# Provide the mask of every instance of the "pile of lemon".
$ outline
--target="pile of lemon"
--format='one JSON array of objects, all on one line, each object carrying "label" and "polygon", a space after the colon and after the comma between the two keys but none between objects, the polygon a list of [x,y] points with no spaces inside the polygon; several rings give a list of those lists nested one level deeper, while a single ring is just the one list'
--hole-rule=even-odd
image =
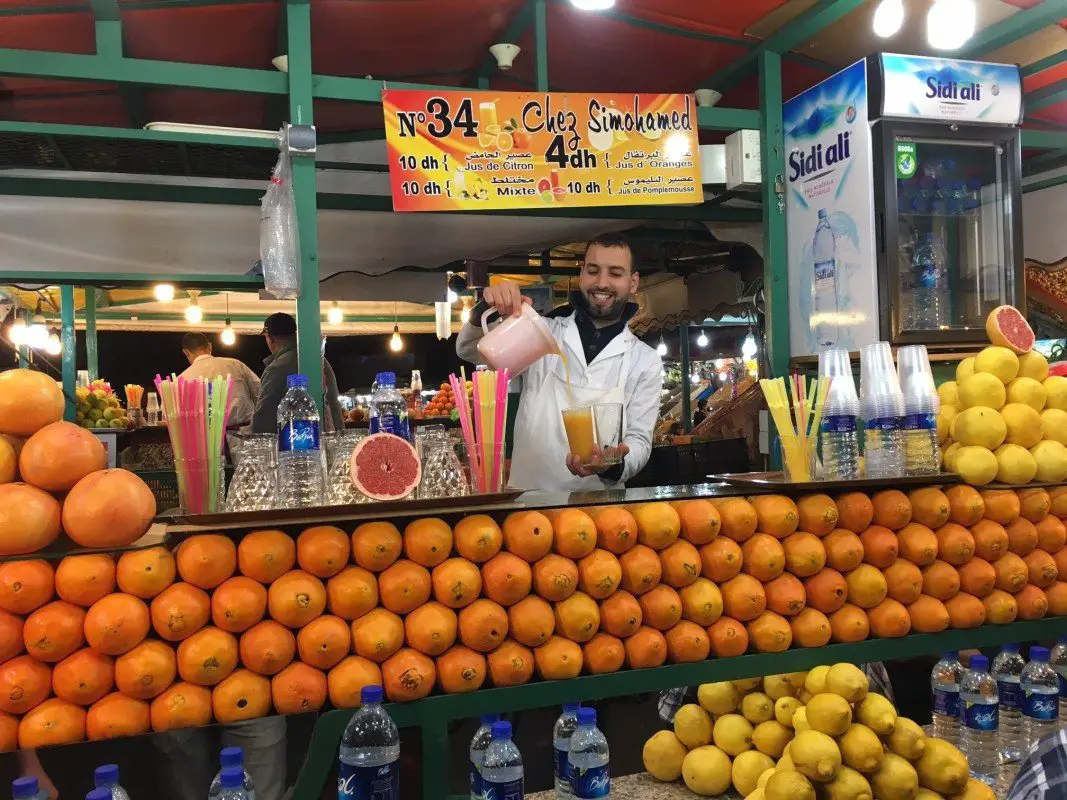
[{"label": "pile of lemon", "polygon": [[705,797],[722,795],[731,788],[747,800],[923,800],[996,800],[992,789],[969,776],[967,759],[956,747],[940,739],[928,738],[914,721],[900,716],[886,697],[870,691],[867,676],[853,664],[841,663],[796,673],[700,685],[697,704],[684,705],[676,715],[673,729],[658,732],[647,741],[642,752],[645,769],[656,779],[670,782],[681,778],[692,792]]},{"label": "pile of lemon", "polygon": [[946,470],[959,473],[966,483],[984,485],[994,480],[1011,485],[1022,485],[1032,481],[1059,482],[1067,479],[1067,377],[1048,375],[1048,362],[1040,352],[1032,351],[1019,355],[1005,347],[991,346],[958,364],[955,380],[938,386],[941,407],[938,418],[939,437],[942,441],[943,465]]}]

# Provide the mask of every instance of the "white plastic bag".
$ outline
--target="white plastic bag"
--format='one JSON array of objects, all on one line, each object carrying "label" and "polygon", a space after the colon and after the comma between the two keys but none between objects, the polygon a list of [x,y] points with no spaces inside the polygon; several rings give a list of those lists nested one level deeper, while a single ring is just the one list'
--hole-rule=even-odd
[{"label": "white plastic bag", "polygon": [[266,192],[262,200],[260,232],[260,255],[265,287],[270,294],[279,299],[295,299],[300,293],[300,279],[299,239],[295,211],[295,198],[292,183],[292,173],[289,153],[283,150],[275,166]]}]

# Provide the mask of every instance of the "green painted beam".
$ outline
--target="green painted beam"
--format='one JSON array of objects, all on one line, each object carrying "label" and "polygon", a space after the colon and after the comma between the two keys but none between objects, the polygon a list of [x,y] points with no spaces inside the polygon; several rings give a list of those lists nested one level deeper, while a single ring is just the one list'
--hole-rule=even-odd
[{"label": "green painted beam", "polygon": [[[98,57],[106,59],[122,59],[124,55],[124,41],[121,17],[118,0],[90,0],[95,23],[96,52]],[[127,116],[132,127],[141,128],[148,120],[142,93],[137,86],[130,84],[119,84],[118,88]]]},{"label": "green painted beam", "polygon": [[276,150],[277,146],[273,140],[263,138],[206,134],[189,134],[147,130],[136,128],[125,128],[0,120],[0,135],[7,134],[39,135],[47,137],[83,137],[122,141],[136,141],[219,146]]},{"label": "green painted beam", "polygon": [[331,170],[376,173],[389,173],[389,168],[387,164],[379,164],[352,162],[316,161],[316,169],[321,170]]},{"label": "green painted beam", "polygon": [[1021,147],[1026,148],[1049,149],[1067,149],[1067,130],[1038,130],[1026,129],[1021,131]]},{"label": "green painted beam", "polygon": [[1045,70],[1051,69],[1067,61],[1067,49],[1063,49],[1058,52],[1039,60],[1021,67],[1020,70],[1023,77],[1027,77]]},{"label": "green painted beam", "polygon": [[[128,10],[180,9],[216,5],[238,5],[260,3],[266,4],[269,0],[123,0],[123,7]],[[38,16],[42,15],[83,13],[90,10],[89,3],[63,5],[41,5],[27,6],[23,5],[0,8],[0,17]]]},{"label": "green painted beam", "polygon": [[546,0],[534,0],[535,51],[535,87],[538,92],[545,92],[549,90],[549,68],[547,10]]},{"label": "green painted beam", "polygon": [[699,128],[707,130],[719,130],[734,131],[744,129],[759,129],[761,125],[761,114],[759,110],[737,109],[714,106],[697,108],[697,117]]},{"label": "green painted beam", "polygon": [[[85,287],[85,308],[84,306],[86,339],[87,368],[91,382],[99,377],[99,361],[97,331],[97,312],[95,287]],[[67,286],[61,287],[61,292],[67,291]]]},{"label": "green painted beam", "polygon": [[1067,174],[1062,175],[1047,179],[1023,184],[1022,191],[1025,194],[1033,191],[1037,191],[1061,185],[1067,182]]},{"label": "green painted beam", "polygon": [[683,321],[678,327],[680,357],[682,414],[681,422],[683,431],[688,434],[691,430],[693,419],[691,405],[691,372],[689,322]]},{"label": "green painted beam", "polygon": [[63,286],[60,293],[61,301],[61,334],[62,352],[61,371],[63,390],[65,400],[64,419],[71,422],[75,420],[76,356],[76,344],[74,320],[75,315],[74,286]]},{"label": "green painted beam", "polygon": [[[183,309],[172,312],[139,312],[135,308],[124,311],[97,311],[97,321],[121,322],[126,321],[171,322],[186,324]],[[435,319],[434,311],[430,308],[425,315],[361,315],[345,314],[345,322],[374,323],[392,323],[396,321],[406,323],[423,323],[432,324]],[[247,322],[256,323],[262,322],[266,314],[241,314],[231,313],[228,318],[235,323]],[[202,318],[206,322],[224,322],[227,317],[225,313],[205,313]],[[325,309],[320,309],[320,318],[325,319]],[[454,320],[459,320],[459,314],[457,310],[453,315]]]},{"label": "green painted beam", "polygon": [[1026,159],[1023,163],[1023,177],[1026,178],[1044,172],[1067,166],[1067,150],[1060,150],[1056,151],[1048,151],[1039,155]]},{"label": "green painted beam", "polygon": [[1045,27],[1056,23],[1066,15],[1063,0],[1044,0],[1027,9],[1018,11],[999,22],[989,26],[978,32],[955,57],[961,58],[978,58],[1028,36]]},{"label": "green painted beam", "polygon": [[56,272],[50,271],[33,271],[29,272],[0,272],[0,285],[73,285],[114,288],[121,287],[148,287],[165,281],[179,287],[228,289],[254,291],[264,286],[262,276],[240,275],[195,274],[164,275],[143,273]]},{"label": "green painted beam", "polygon": [[1061,79],[1041,88],[1028,92],[1024,96],[1024,107],[1027,113],[1039,110],[1067,101],[1067,79]]},{"label": "green painted beam", "polygon": [[[534,4],[537,0],[526,0],[510,20],[502,33],[491,42],[487,44],[487,47],[498,42],[505,43],[517,43],[522,37],[534,19]],[[487,85],[483,88],[488,88],[488,79],[497,68],[495,58],[487,52],[476,71],[475,76],[479,81],[484,80]]]},{"label": "green painted beam", "polygon": [[777,53],[765,52],[759,55],[760,100],[763,119],[761,146],[762,189],[764,288],[766,303],[766,334],[771,376],[787,375],[790,352],[789,328],[788,259],[784,202],[776,191],[776,176],[785,175],[782,104],[781,58]]}]

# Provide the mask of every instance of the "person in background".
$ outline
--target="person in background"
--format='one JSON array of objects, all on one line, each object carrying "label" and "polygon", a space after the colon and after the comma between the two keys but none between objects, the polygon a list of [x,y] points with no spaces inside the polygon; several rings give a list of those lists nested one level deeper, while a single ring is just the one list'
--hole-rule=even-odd
[{"label": "person in background", "polygon": [[697,401],[697,409],[693,416],[693,427],[696,427],[707,418],[707,405],[708,401],[705,397]]},{"label": "person in background", "polygon": [[181,377],[189,379],[201,377],[210,380],[216,377],[233,377],[232,388],[234,401],[229,421],[229,428],[238,428],[251,423],[253,412],[260,393],[261,382],[259,377],[246,365],[237,359],[225,357],[217,357],[213,355],[211,341],[203,333],[191,332],[185,334],[182,339],[182,350],[190,365],[186,370],[181,373]]},{"label": "person in background", "polygon": [[[271,353],[264,361],[259,398],[252,419],[252,433],[277,433],[277,406],[286,392],[288,375],[299,374],[296,336],[297,330],[296,321],[293,316],[285,313],[275,313],[266,318],[262,332]],[[324,357],[322,380],[325,405],[322,421],[322,431],[344,430],[344,418],[338,397],[339,393],[335,373]]]},{"label": "person in background", "polygon": [[1067,729],[1062,729],[1039,740],[1022,762],[1007,795],[1007,800],[1060,800],[1067,797]]}]

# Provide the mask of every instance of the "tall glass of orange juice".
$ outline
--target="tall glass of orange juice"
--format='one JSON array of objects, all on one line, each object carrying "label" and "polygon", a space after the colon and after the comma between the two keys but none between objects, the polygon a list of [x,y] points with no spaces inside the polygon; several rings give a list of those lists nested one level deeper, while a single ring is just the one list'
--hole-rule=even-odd
[{"label": "tall glass of orange juice", "polygon": [[570,452],[578,456],[583,464],[592,461],[593,456],[594,438],[593,415],[591,407],[581,407],[564,409],[562,415]]},{"label": "tall glass of orange juice", "polygon": [[491,127],[495,127],[499,131],[496,101],[479,102],[479,119],[481,130],[488,133],[493,133],[493,131],[487,130]]}]

